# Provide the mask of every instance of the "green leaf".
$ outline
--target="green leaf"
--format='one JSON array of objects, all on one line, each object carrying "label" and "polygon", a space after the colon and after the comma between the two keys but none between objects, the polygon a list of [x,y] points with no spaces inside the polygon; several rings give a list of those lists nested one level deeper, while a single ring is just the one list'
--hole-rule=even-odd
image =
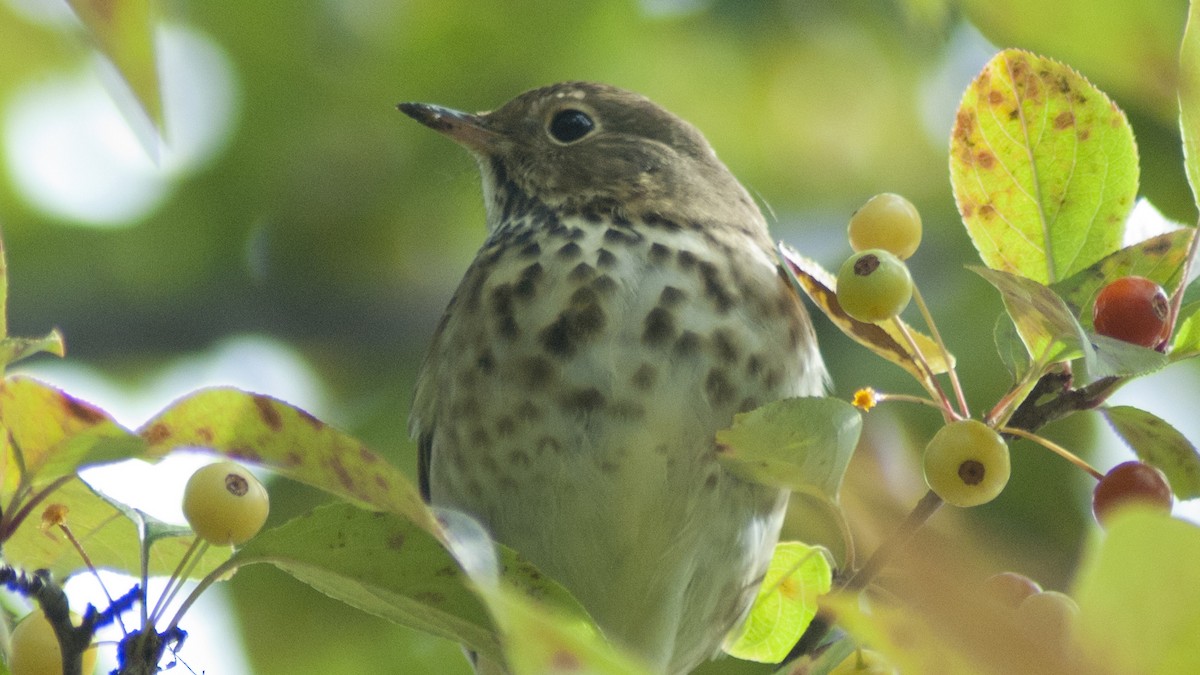
[{"label": "green leaf", "polygon": [[968,268],[977,273],[999,290],[1008,313],[1022,342],[1033,361],[1042,365],[1071,360],[1083,356],[1090,346],[1076,318],[1064,302],[1053,290],[1034,280],[1003,271],[972,266]]},{"label": "green leaf", "polygon": [[327,425],[301,409],[270,397],[222,387],[197,391],[173,403],[139,429],[138,433],[150,443],[152,453],[159,456],[179,447],[204,447],[233,458],[263,465],[282,475],[327,491],[360,505],[404,515],[432,533],[436,525],[414,486],[402,472],[354,438]]},{"label": "green leaf", "polygon": [[110,59],[130,88],[143,110],[160,131],[163,127],[162,106],[154,47],[154,25],[151,0],[67,0],[87,28],[99,50]]},{"label": "green leaf", "polygon": [[1102,93],[1072,69],[1060,63],[1019,50],[1005,50],[992,59],[967,90],[959,107],[951,141],[950,177],[960,213],[983,262],[991,268],[1049,283],[1071,276],[1119,248],[1126,216],[1134,203],[1138,182],[1138,159],[1132,131],[1123,113]]},{"label": "green leaf", "polygon": [[0,458],[0,472],[3,476],[0,492],[7,499],[24,473],[27,483],[36,489],[62,477],[75,473],[81,467],[117,461],[143,455],[146,448],[144,441],[117,423],[103,410],[42,382],[23,376],[13,376],[0,381],[0,426],[7,431],[8,441]]},{"label": "green leaf", "polygon": [[1157,371],[1169,363],[1169,357],[1161,352],[1098,334],[1089,334],[1091,349],[1085,350],[1085,366],[1089,379],[1110,376],[1124,377],[1141,375]]},{"label": "green leaf", "polygon": [[[66,508],[65,523],[98,568],[122,572],[136,576],[140,575],[140,539],[137,526],[111,502],[77,478],[73,478],[56,490],[43,502],[42,507],[30,516],[3,545],[3,557],[7,563],[26,570],[47,568],[60,578],[86,571],[85,564],[63,533],[56,528],[42,529],[40,521],[41,510],[53,504]],[[158,541],[151,551],[148,568],[152,575],[167,575],[173,571],[191,543],[191,537],[175,537]],[[229,548],[211,546],[193,572],[194,578],[206,574],[229,557]]]},{"label": "green leaf", "polygon": [[1178,92],[1180,133],[1183,140],[1184,164],[1185,172],[1196,204],[1200,206],[1200,9],[1194,1],[1189,6],[1188,17],[1179,57],[1180,66]]},{"label": "green leaf", "polygon": [[1185,290],[1178,316],[1173,340],[1170,352],[1170,357],[1172,361],[1180,360],[1200,354],[1200,277],[1191,281]]},{"label": "green leaf", "polygon": [[758,662],[775,663],[783,661],[816,615],[818,598],[829,592],[832,586],[832,571],[828,559],[820,549],[797,542],[780,542],[776,546],[762,585],[759,590],[746,621],[731,642],[724,647],[725,651],[735,657]]},{"label": "green leaf", "polygon": [[1118,278],[1133,275],[1145,277],[1168,289],[1178,286],[1193,230],[1188,229],[1175,231],[1156,236],[1113,253],[1091,266],[1052,286],[1055,290],[1072,309],[1085,329],[1090,329],[1092,325],[1092,308],[1095,298],[1103,287]]},{"label": "green leaf", "polygon": [[1081,609],[1078,633],[1082,646],[1112,673],[1135,674],[1200,673],[1200,650],[1196,649],[1196,636],[1200,634],[1200,551],[1200,530],[1195,525],[1158,514],[1133,511],[1116,515],[1107,527],[1107,536],[1087,555],[1077,578],[1075,596]]},{"label": "green leaf", "polygon": [[1165,421],[1149,412],[1130,406],[1113,406],[1104,408],[1101,412],[1116,431],[1134,451],[1140,460],[1158,468],[1165,474],[1176,497],[1182,500],[1200,497],[1200,454],[1187,438]]},{"label": "green leaf", "polygon": [[850,403],[832,398],[808,397],[780,400],[746,413],[735,415],[732,427],[718,432],[716,438],[719,448],[718,459],[726,469],[746,479],[764,484],[796,490],[818,489],[832,499],[836,499],[846,468],[857,444],[862,424],[861,414]]},{"label": "green leaf", "polygon": [[230,567],[268,562],[328,595],[367,612],[462,643],[484,655],[499,659],[501,652],[490,615],[457,561],[437,538],[408,519],[395,514],[368,512],[342,502],[323,506],[278,527],[260,533],[235,552],[229,563]]},{"label": "green leaf", "polygon": [[1001,313],[993,330],[993,339],[1001,360],[1015,382],[1019,380],[1031,365],[1030,358],[1012,320],[1007,313]]}]

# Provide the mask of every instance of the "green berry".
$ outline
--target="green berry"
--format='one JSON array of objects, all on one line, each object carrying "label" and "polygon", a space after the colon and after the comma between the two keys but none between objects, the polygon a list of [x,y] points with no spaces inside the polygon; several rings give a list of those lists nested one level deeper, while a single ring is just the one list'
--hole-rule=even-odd
[{"label": "green berry", "polygon": [[852,215],[848,227],[848,237],[852,248],[857,252],[875,248],[887,250],[903,260],[909,258],[918,248],[922,235],[922,224],[920,215],[915,206],[902,196],[891,193],[883,193],[874,196]]},{"label": "green berry", "polygon": [[907,266],[893,254],[881,249],[872,249],[853,254],[840,268],[837,279],[837,299],[843,310],[854,319],[865,322],[874,323],[890,319],[896,316],[906,307],[912,296],[912,280]]},{"label": "green berry", "polygon": [[937,432],[926,447],[923,461],[925,478],[929,487],[947,503],[961,507],[977,506],[991,501],[1003,490],[1010,476],[1010,459],[1007,445],[997,432],[981,422],[969,419],[949,423]]},{"label": "green berry", "polygon": [[[58,640],[51,625],[40,607],[27,615],[13,630],[11,637],[11,649],[9,657],[9,669],[12,675],[60,675],[63,671],[62,654]],[[97,657],[95,647],[83,651],[81,672],[87,675],[94,671]],[[71,619],[77,622],[80,618],[72,612]]]},{"label": "green berry", "polygon": [[193,530],[202,538],[214,545],[240,545],[255,535],[263,525],[269,512],[269,497],[264,487],[249,471],[235,462],[223,461],[200,468],[188,479],[183,498],[183,512]]}]

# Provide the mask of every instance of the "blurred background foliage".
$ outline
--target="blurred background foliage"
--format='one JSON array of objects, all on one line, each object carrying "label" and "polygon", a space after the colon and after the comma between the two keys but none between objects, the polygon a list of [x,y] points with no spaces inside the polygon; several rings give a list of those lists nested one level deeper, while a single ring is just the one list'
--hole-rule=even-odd
[{"label": "blurred background foliage", "polygon": [[[993,349],[992,329],[1001,308],[993,289],[961,268],[977,260],[955,210],[947,175],[948,134],[962,89],[999,47],[1022,47],[1067,62],[1112,96],[1129,115],[1139,142],[1144,195],[1169,218],[1191,224],[1197,219],[1183,175],[1175,103],[1176,56],[1188,7],[1184,0],[906,0],[607,0],[598,2],[441,0],[308,0],[284,3],[219,3],[161,0],[154,4],[167,133],[160,147],[119,111],[120,88],[62,0],[0,0],[0,221],[9,258],[12,333],[36,336],[57,325],[65,333],[69,355],[64,365],[41,360],[29,370],[118,394],[103,405],[141,400],[126,422],[137,424],[181,390],[224,379],[305,405],[413,471],[416,456],[405,430],[413,376],[441,310],[484,235],[476,169],[465,152],[394,111],[399,100],[430,101],[470,110],[488,109],[529,88],[564,79],[601,80],[642,92],[700,127],[729,166],[775,215],[774,233],[833,269],[849,251],[843,235],[847,216],[874,192],[898,191],[918,205],[925,219],[926,242],[911,264],[953,350],[977,412],[1011,384]],[[274,570],[249,568],[229,583],[237,633],[247,646],[247,673],[468,672],[454,645],[404,630],[337,604]],[[1032,575],[1051,588],[1065,587],[1090,526],[1082,475],[1040,450],[1017,444],[1011,486],[996,503],[965,513],[939,513],[934,527],[980,545],[996,566]],[[885,408],[871,414],[843,496],[864,552],[890,530],[923,490],[915,453],[939,422],[933,414]],[[817,320],[837,396],[862,386],[914,392],[904,373],[881,362]],[[1047,435],[1095,457],[1096,421],[1081,418],[1049,429]],[[322,498],[300,487],[274,484],[272,520],[292,517]],[[705,672],[765,672],[724,660]],[[792,537],[817,538],[798,517],[787,526]]]}]

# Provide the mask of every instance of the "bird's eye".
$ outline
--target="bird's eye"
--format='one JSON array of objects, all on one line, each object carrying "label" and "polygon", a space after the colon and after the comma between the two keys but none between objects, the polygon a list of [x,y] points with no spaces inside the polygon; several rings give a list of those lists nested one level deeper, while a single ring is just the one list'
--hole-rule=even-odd
[{"label": "bird's eye", "polygon": [[581,139],[595,128],[595,123],[589,115],[577,109],[564,109],[555,114],[549,123],[548,130],[551,136],[556,140],[562,143],[570,143]]}]

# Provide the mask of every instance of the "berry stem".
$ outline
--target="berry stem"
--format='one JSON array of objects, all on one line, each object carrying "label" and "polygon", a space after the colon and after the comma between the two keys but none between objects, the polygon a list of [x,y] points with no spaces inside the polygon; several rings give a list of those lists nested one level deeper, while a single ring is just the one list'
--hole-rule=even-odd
[{"label": "berry stem", "polygon": [[915,362],[919,364],[924,371],[927,378],[925,385],[930,394],[936,397],[940,403],[945,421],[950,422],[959,419],[959,417],[934,374],[932,369],[919,348],[907,326],[898,318],[894,318],[893,322],[897,329],[905,340],[912,353]]},{"label": "berry stem", "polygon": [[164,632],[166,634],[172,634],[177,628],[184,615],[207,588],[233,570],[242,565],[244,561],[235,558],[227,560],[219,565],[203,578],[185,599]]},{"label": "berry stem", "polygon": [[929,398],[905,394],[890,394],[882,392],[876,392],[876,399],[877,403],[881,403],[887,401],[891,401],[913,403],[928,406],[939,410],[943,410],[943,406],[936,401]]},{"label": "berry stem", "polygon": [[147,627],[155,625],[186,580],[199,561],[207,551],[208,542],[197,536],[183,556],[168,579],[168,583],[150,615],[150,623]]},{"label": "berry stem", "polygon": [[1032,441],[1054,452],[1099,480],[1103,478],[1103,474],[1094,468],[1087,462],[1065,448],[1041,436],[1029,431],[1013,427],[1002,426],[997,428],[999,432],[1016,436]]},{"label": "berry stem", "polygon": [[928,308],[919,289],[918,285],[914,282],[913,287],[913,298],[928,328],[942,355],[947,367],[947,373],[958,402],[960,414],[964,418],[970,417],[969,409],[965,400],[965,396],[955,369],[953,365],[953,359],[946,346],[931,313]]},{"label": "berry stem", "polygon": [[[97,569],[84,549],[82,545],[73,534],[69,527],[64,522],[57,525],[76,550],[87,567],[98,583],[110,606],[114,605],[115,601],[101,578]],[[128,635],[128,632],[120,616],[118,614],[116,618],[123,635]]]}]

